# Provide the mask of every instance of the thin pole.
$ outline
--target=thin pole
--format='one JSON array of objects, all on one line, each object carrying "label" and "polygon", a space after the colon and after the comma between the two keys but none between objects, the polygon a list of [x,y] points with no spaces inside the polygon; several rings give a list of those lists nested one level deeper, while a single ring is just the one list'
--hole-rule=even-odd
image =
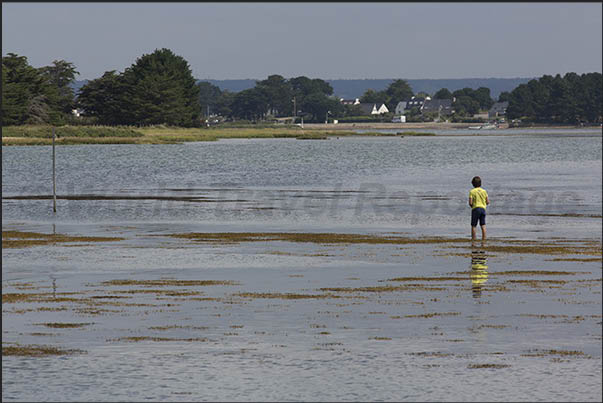
[{"label": "thin pole", "polygon": [[56,166],[55,160],[56,162],[55,153],[55,129],[53,126],[52,131],[52,156],[53,162],[52,166],[53,186],[53,211],[55,214],[57,210],[56,207],[56,175],[55,164]]}]

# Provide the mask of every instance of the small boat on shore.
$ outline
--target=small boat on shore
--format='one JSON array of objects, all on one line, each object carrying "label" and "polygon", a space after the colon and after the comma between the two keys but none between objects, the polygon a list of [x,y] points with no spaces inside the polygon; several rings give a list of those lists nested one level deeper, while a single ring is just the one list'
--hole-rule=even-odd
[{"label": "small boat on shore", "polygon": [[483,125],[477,126],[472,126],[468,127],[468,129],[473,130],[488,130],[497,129],[498,127],[498,125],[490,123],[488,123]]}]

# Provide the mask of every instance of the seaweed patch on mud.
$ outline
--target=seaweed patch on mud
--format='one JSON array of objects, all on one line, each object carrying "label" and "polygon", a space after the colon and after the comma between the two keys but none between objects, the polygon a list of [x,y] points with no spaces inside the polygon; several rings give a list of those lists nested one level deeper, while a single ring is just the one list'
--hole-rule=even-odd
[{"label": "seaweed patch on mud", "polygon": [[[366,244],[417,245],[425,244],[440,245],[447,248],[466,249],[472,249],[476,246],[467,238],[425,237],[414,237],[383,234],[321,233],[285,232],[229,232],[207,233],[192,232],[168,234],[170,237],[190,240],[194,242],[229,245],[246,242],[270,242],[274,241],[325,244],[339,244],[343,245],[356,244]],[[600,241],[589,239],[583,240],[573,239],[519,240],[493,239],[479,247],[485,252],[492,253],[535,254],[557,256],[566,256],[577,259],[573,255],[583,255],[596,256],[598,260],[602,254]],[[470,257],[469,253],[457,253],[451,252],[440,256],[463,256]]]},{"label": "seaweed patch on mud", "polygon": [[413,352],[409,353],[405,353],[408,355],[424,357],[448,357],[453,355],[452,353],[434,352]]},{"label": "seaweed patch on mud", "polygon": [[163,337],[141,336],[128,336],[126,337],[122,337],[114,339],[108,339],[107,342],[117,342],[121,341],[132,342],[151,341],[158,342],[175,342],[173,341],[180,342],[206,342],[211,341],[207,338],[200,337],[194,338],[173,338]]},{"label": "seaweed patch on mud", "polygon": [[101,237],[79,236],[72,236],[61,234],[49,234],[33,232],[11,231],[2,231],[2,248],[19,248],[46,245],[53,245],[70,242],[101,242],[120,241],[126,239],[119,237]]},{"label": "seaweed patch on mud", "polygon": [[238,285],[238,282],[227,280],[179,280],[171,279],[149,280],[139,280],[119,279],[107,281],[101,283],[102,285],[113,286],[143,286],[147,287],[158,286],[201,286],[224,285]]},{"label": "seaweed patch on mud", "polygon": [[234,294],[234,296],[245,298],[274,299],[296,300],[299,299],[315,299],[336,298],[340,298],[342,297],[330,294],[308,294],[286,293],[262,293],[243,292]]},{"label": "seaweed patch on mud", "polygon": [[432,243],[469,242],[464,238],[442,238],[438,237],[430,238],[419,238],[355,234],[339,233],[269,233],[226,232],[224,233],[188,233],[172,234],[168,236],[176,238],[189,239],[198,242],[222,242],[229,243],[252,242],[280,241],[293,242],[318,243],[321,244],[428,244]]},{"label": "seaweed patch on mud", "polygon": [[202,326],[180,325],[167,325],[165,326],[156,326],[150,327],[147,329],[151,330],[168,331],[166,330],[177,329],[198,330],[209,330],[209,326]]},{"label": "seaweed patch on mud", "polygon": [[68,355],[85,353],[85,351],[76,349],[61,349],[53,346],[41,345],[26,345],[14,344],[16,345],[2,346],[2,356],[14,356],[37,357]]},{"label": "seaweed patch on mud", "polygon": [[535,270],[517,270],[513,271],[507,271],[493,272],[489,275],[498,276],[567,276],[579,274],[589,274],[586,272],[579,272],[557,271]]},{"label": "seaweed patch on mud", "polygon": [[406,318],[430,318],[434,317],[453,316],[457,316],[461,314],[460,312],[445,312],[441,313],[435,312],[433,313],[420,314],[410,315],[405,315]]},{"label": "seaweed patch on mud", "polygon": [[469,369],[499,369],[511,367],[511,365],[507,364],[483,363],[485,364],[470,364],[466,367]]},{"label": "seaweed patch on mud", "polygon": [[560,356],[565,357],[584,358],[592,358],[581,351],[573,350],[560,350],[552,349],[548,350],[534,349],[530,349],[527,353],[521,354],[521,356],[528,357],[537,357]]},{"label": "seaweed patch on mud", "polygon": [[555,261],[574,262],[601,262],[603,261],[603,257],[599,257],[597,258],[559,258],[547,259],[547,261]]},{"label": "seaweed patch on mud", "polygon": [[380,283],[385,281],[392,282],[401,282],[424,281],[467,281],[467,277],[457,277],[444,276],[440,277],[404,277],[394,278],[386,280],[379,280]]},{"label": "seaweed patch on mud", "polygon": [[488,245],[483,249],[488,252],[512,253],[525,254],[558,255],[590,255],[601,256],[601,246],[599,245],[578,246],[574,245],[553,245],[543,242],[538,244],[532,245]]},{"label": "seaweed patch on mud", "polygon": [[89,325],[93,325],[95,323],[55,323],[57,322],[52,323],[48,322],[50,323],[35,323],[35,325],[42,325],[46,327],[53,328],[81,328]]},{"label": "seaweed patch on mud", "polygon": [[341,287],[321,288],[318,290],[329,292],[352,293],[380,293],[384,292],[407,291],[442,291],[446,288],[438,287],[429,287],[419,284],[406,284],[399,286],[378,286],[356,287]]}]

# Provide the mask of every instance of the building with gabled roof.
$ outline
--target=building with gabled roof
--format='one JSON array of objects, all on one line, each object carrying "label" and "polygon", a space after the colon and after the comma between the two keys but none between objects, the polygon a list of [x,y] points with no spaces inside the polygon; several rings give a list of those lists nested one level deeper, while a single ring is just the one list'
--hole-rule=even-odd
[{"label": "building with gabled roof", "polygon": [[358,103],[359,106],[365,115],[377,115],[387,113],[390,111],[384,103]]},{"label": "building with gabled roof", "polygon": [[506,111],[508,107],[509,103],[508,101],[503,101],[505,102],[497,102],[493,104],[493,105],[488,112],[488,118],[490,119],[499,117],[504,116],[506,115]]},{"label": "building with gabled roof", "polygon": [[421,108],[421,113],[429,113],[434,112],[439,113],[442,115],[450,115],[454,113],[452,105],[453,101],[450,99],[426,99]]},{"label": "building with gabled roof", "polygon": [[360,104],[360,102],[358,98],[356,98],[353,100],[348,100],[341,98],[340,101],[343,105],[356,105]]}]

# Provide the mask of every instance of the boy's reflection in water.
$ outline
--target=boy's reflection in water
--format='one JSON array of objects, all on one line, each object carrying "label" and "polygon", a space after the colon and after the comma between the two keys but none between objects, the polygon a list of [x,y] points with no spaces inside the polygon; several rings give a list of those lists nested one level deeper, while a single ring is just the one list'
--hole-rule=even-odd
[{"label": "boy's reflection in water", "polygon": [[488,278],[488,273],[487,256],[485,250],[485,242],[482,242],[480,246],[477,246],[476,243],[472,243],[471,262],[471,276],[473,297],[478,298],[481,296],[482,284],[486,282]]}]

